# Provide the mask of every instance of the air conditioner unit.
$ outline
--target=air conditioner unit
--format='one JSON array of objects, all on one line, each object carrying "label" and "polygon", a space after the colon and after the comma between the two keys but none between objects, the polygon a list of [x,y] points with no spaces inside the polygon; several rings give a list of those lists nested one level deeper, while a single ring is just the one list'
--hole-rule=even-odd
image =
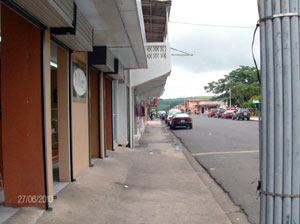
[{"label": "air conditioner unit", "polygon": [[90,66],[91,65],[92,65],[97,68],[103,72],[105,72],[109,73],[114,72],[114,66],[115,68],[114,61],[114,57],[109,49],[105,46],[95,46],[97,47],[93,47],[93,52],[89,52],[88,58]]},{"label": "air conditioner unit", "polygon": [[112,78],[116,80],[124,80],[124,68],[118,59],[115,59],[114,64],[114,72],[110,72],[106,74],[108,75]]}]

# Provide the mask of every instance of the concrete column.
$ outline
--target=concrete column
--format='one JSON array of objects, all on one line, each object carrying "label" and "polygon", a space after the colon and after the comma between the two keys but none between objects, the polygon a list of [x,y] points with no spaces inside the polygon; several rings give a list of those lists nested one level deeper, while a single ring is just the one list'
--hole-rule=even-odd
[{"label": "concrete column", "polygon": [[128,130],[127,126],[128,122],[127,121],[128,117],[127,112],[127,92],[126,94],[127,89],[125,88],[127,88],[125,83],[118,83],[117,86],[118,90],[117,92],[117,96],[118,102],[116,106],[117,110],[116,112],[117,114],[117,140],[118,144],[125,145],[129,144],[128,143],[128,139],[127,137],[128,135],[127,130]]},{"label": "concrete column", "polygon": [[[49,196],[53,196],[53,180],[52,159],[52,142],[51,121],[51,70],[50,66],[51,50],[51,46],[50,29],[49,29],[45,31],[44,42],[44,74],[45,72],[44,78],[45,76],[44,85],[44,90],[45,116],[46,121],[45,128],[46,145],[47,153],[46,151],[47,163],[47,176],[48,182],[47,180],[48,188],[48,194]],[[51,200],[48,201],[51,202]]]},{"label": "concrete column", "polygon": [[[74,94],[75,92],[73,85],[73,80],[71,81],[72,85],[72,107],[71,105],[72,111],[72,144],[73,166],[73,174],[75,179],[79,174],[85,169],[89,167],[89,131],[88,108],[88,93],[81,97],[79,97]],[[72,55],[72,80],[73,78],[73,73],[75,69],[80,68],[85,71],[86,79],[88,81],[88,56],[87,52],[73,52]]]}]

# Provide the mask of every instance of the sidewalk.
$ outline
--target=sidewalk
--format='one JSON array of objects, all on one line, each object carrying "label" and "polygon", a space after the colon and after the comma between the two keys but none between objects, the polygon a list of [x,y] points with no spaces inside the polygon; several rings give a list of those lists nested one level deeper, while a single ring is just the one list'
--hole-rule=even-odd
[{"label": "sidewalk", "polygon": [[136,224],[229,224],[230,222],[206,186],[197,175],[179,148],[175,146],[172,136],[164,129],[159,121],[149,121],[148,125],[138,148],[132,149],[119,147],[113,152],[108,152],[108,159],[96,161],[93,168],[88,169],[78,178],[77,182],[71,183],[61,191],[52,206],[54,210],[43,212],[39,209],[23,208],[5,223],[79,223],[120,224],[118,223]]},{"label": "sidewalk", "polygon": [[251,116],[250,119],[251,120],[255,121],[259,121],[259,117],[255,116]]}]

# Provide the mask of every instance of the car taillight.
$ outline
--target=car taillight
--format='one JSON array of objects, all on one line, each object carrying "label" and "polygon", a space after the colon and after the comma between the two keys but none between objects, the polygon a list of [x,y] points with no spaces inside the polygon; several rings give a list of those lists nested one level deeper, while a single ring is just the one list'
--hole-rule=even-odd
[{"label": "car taillight", "polygon": [[190,118],[186,118],[185,121],[192,121],[192,119]]},{"label": "car taillight", "polygon": [[172,120],[174,121],[172,122],[179,122],[181,120],[177,118],[176,118]]}]

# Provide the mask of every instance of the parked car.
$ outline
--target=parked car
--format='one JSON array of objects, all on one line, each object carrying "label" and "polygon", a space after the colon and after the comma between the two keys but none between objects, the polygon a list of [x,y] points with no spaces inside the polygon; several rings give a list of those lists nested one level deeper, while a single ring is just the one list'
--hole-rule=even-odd
[{"label": "parked car", "polygon": [[232,116],[232,119],[235,120],[235,119],[238,120],[242,119],[243,120],[245,119],[250,120],[250,112],[249,110],[244,108],[240,108],[240,109],[235,110]]},{"label": "parked car", "polygon": [[183,127],[192,129],[193,128],[192,119],[187,113],[179,113],[175,114],[170,122],[170,127],[171,129],[175,129],[177,127]]},{"label": "parked car", "polygon": [[215,117],[215,115],[218,110],[219,109],[213,109],[208,112],[208,117]]},{"label": "parked car", "polygon": [[166,112],[164,111],[159,111],[158,114],[160,119],[163,120],[164,120],[164,119]]},{"label": "parked car", "polygon": [[233,112],[235,111],[231,110],[226,110],[222,115],[222,117],[223,119],[232,118]]},{"label": "parked car", "polygon": [[177,109],[172,109],[168,111],[166,122],[169,127],[170,125],[170,121],[171,121],[173,116],[176,114],[181,113],[181,110]]},{"label": "parked car", "polygon": [[215,118],[222,118],[222,115],[226,110],[222,108],[221,108],[216,111],[218,112],[215,112]]}]

